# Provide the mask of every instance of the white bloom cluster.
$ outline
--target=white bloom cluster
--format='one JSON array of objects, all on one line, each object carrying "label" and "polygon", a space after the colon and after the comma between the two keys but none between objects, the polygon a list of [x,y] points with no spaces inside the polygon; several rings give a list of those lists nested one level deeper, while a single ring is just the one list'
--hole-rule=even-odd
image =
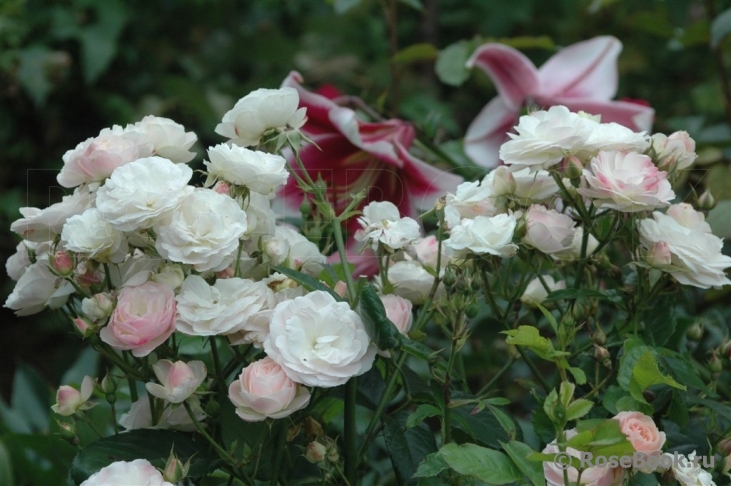
[{"label": "white bloom cluster", "polygon": [[[233,345],[253,343],[269,357],[249,364],[229,386],[230,396],[242,420],[282,418],[308,405],[310,393],[306,386],[333,387],[369,370],[377,353],[360,315],[325,292],[307,292],[293,280],[273,270],[278,266],[317,277],[327,260],[318,247],[293,227],[277,223],[272,207],[273,195],[288,181],[289,173],[280,146],[258,145],[280,135],[279,140],[299,139],[292,134],[306,122],[305,108],[298,109],[299,95],[293,87],[276,90],[258,90],[240,100],[216,129],[231,142],[209,147],[205,187],[191,186],[193,171],[185,164],[196,155],[188,151],[197,137],[170,119],[150,116],[133,125],[111,127],[66,153],[58,182],[75,191],[47,209],[21,208],[22,218],[12,223],[12,230],[24,238],[5,266],[17,285],[5,304],[21,316],[63,306],[71,296],[74,327],[86,337],[95,334],[108,346],[143,358],[165,344],[174,333],[199,337],[225,336]],[[189,405],[197,421],[204,420],[196,394],[209,375],[201,361],[172,361],[161,359],[152,366],[156,377],[145,386],[155,401],[142,396],[119,421],[127,429],[150,427],[192,430],[195,425],[181,404]],[[419,226],[414,220],[392,216],[393,205],[384,212],[373,206],[364,217],[372,216],[367,237],[397,250],[419,239]],[[404,303],[398,320],[405,333],[410,323],[410,308]],[[59,408],[79,394],[70,392],[60,398]]]}]

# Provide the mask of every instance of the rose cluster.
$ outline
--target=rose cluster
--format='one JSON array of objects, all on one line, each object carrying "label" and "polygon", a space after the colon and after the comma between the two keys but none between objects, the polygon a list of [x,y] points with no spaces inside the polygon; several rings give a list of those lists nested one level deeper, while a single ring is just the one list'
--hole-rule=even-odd
[{"label": "rose cluster", "polygon": [[[118,421],[127,429],[150,427],[195,430],[196,423],[206,419],[198,392],[212,389],[212,378],[202,361],[159,359],[175,355],[175,343],[187,336],[207,338],[223,337],[233,346],[252,345],[260,351],[241,363],[240,376],[228,385],[229,396],[242,420],[253,421],[284,417],[309,405],[311,387],[334,387],[370,369],[377,352],[358,313],[326,291],[310,292],[274,269],[282,267],[316,278],[327,258],[297,228],[278,223],[271,203],[290,177],[282,145],[299,141],[299,130],[308,119],[294,87],[255,90],[237,103],[215,130],[230,140],[209,148],[203,187],[192,186],[193,170],[187,165],[196,155],[189,151],[198,137],[170,119],[149,116],[131,126],[106,129],[66,153],[57,181],[74,192],[47,208],[21,208],[22,217],[10,226],[23,240],[7,263],[8,274],[18,282],[5,304],[19,315],[35,314],[47,307],[66,311],[78,331],[107,354],[127,353],[135,358],[150,358],[156,380],[145,384],[150,397],[140,397]],[[68,417],[89,408],[94,383],[88,376],[80,392],[69,386],[60,387],[54,411]],[[410,303],[398,302],[388,308],[398,308],[402,328],[410,326]],[[384,237],[414,230],[412,225],[395,231],[375,226],[370,233]],[[396,246],[402,237],[392,237],[383,241]]]}]

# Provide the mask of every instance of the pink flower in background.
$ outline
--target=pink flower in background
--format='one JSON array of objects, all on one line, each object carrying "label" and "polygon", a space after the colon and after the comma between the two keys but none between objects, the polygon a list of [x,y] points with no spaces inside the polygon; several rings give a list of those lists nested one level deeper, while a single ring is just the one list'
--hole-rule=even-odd
[{"label": "pink flower in background", "polygon": [[[430,207],[434,200],[461,183],[461,178],[436,168],[413,156],[409,151],[416,134],[413,126],[401,120],[395,119],[374,123],[361,121],[352,109],[341,106],[324,96],[305,90],[300,84],[303,80],[299,73],[293,72],[283,81],[283,86],[297,89],[301,107],[306,107],[308,120],[302,129],[303,133],[318,145],[307,145],[300,153],[303,163],[313,180],[317,180],[319,174],[328,185],[328,194],[336,212],[340,213],[350,201],[350,195],[367,188],[367,196],[361,207],[373,201],[390,201],[397,206],[402,216],[416,217],[418,208]],[[298,208],[305,196],[292,177],[280,193],[288,208]],[[348,229],[351,237],[358,227],[356,217],[349,220]],[[354,251],[360,246],[351,239],[348,246]],[[375,266],[377,260],[369,258]],[[363,268],[368,265],[358,265]]]},{"label": "pink flower in background", "polygon": [[529,103],[545,108],[556,105],[564,105],[574,112],[582,111],[602,116],[602,122],[615,122],[637,131],[651,129],[654,113],[653,109],[640,103],[625,101],[611,101],[617,92],[618,78],[616,60],[622,48],[621,42],[612,36],[601,36],[566,47],[552,57],[538,69],[526,56],[514,48],[499,43],[489,43],[479,47],[468,61],[468,67],[477,66],[484,70],[492,80],[499,95],[489,102],[478,115],[467,130],[464,143],[465,153],[478,165],[489,168],[499,165],[498,150],[507,139],[507,134],[517,122],[522,107]]}]

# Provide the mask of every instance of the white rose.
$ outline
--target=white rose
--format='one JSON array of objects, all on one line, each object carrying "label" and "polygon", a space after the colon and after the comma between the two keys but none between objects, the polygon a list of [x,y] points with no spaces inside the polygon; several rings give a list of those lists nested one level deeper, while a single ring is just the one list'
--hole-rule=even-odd
[{"label": "white rose", "polygon": [[624,212],[637,212],[667,206],[675,196],[670,183],[667,179],[668,173],[657,169],[648,156],[632,152],[601,151],[591,161],[589,170],[583,169],[583,177],[587,187],[577,189],[578,193],[586,197],[592,198],[596,207],[613,209]]},{"label": "white rose", "polygon": [[184,198],[180,205],[165,221],[154,228],[158,236],[155,246],[161,256],[175,262],[193,265],[196,271],[221,270],[227,267],[238,248],[239,239],[247,229],[246,214],[233,199],[209,189],[197,188]]},{"label": "white rose", "polygon": [[386,201],[381,202],[372,202],[364,207],[362,216],[357,219],[361,227],[355,234],[355,240],[370,243],[374,251],[378,249],[379,243],[391,250],[398,250],[419,239],[421,235],[419,224],[412,218],[400,216],[398,209],[393,203]]},{"label": "white rose", "polygon": [[680,224],[672,217],[658,212],[653,212],[653,219],[644,219],[639,222],[640,243],[648,250],[654,248],[656,243],[665,242],[671,254],[671,264],[661,269],[671,274],[679,283],[701,288],[720,287],[731,284],[731,281],[726,276],[723,270],[731,266],[731,257],[722,254],[723,241],[714,235],[686,227]]},{"label": "white rose", "polygon": [[305,108],[297,109],[299,102],[298,92],[293,88],[285,87],[278,89],[257,89],[238,101],[232,110],[225,114],[221,123],[216,126],[215,132],[230,139],[235,144],[241,146],[253,146],[259,143],[263,134],[269,129],[300,128],[306,120],[305,115]]},{"label": "white rose", "polygon": [[29,251],[31,251],[24,241],[21,241],[16,248],[16,253],[9,257],[6,263],[6,271],[8,276],[14,281],[18,281],[32,263],[29,256]]},{"label": "white rose", "polygon": [[[111,266],[109,267],[112,285],[115,289],[127,286],[137,286],[147,282],[156,271],[163,261],[162,259],[153,257],[144,253],[140,250],[135,250],[132,254],[127,257],[123,263]],[[159,282],[163,284],[168,282]]]},{"label": "white rose", "polygon": [[274,292],[274,303],[269,305],[268,309],[258,312],[250,317],[242,328],[238,332],[226,335],[232,345],[248,344],[252,344],[256,347],[261,349],[265,340],[269,333],[269,325],[273,311],[279,303],[299,297],[304,295],[304,289],[287,277],[279,273],[275,273],[269,277],[263,279],[259,282],[266,284],[266,286]]},{"label": "white rose", "polygon": [[92,475],[81,484],[81,486],[174,486],[173,484],[165,481],[162,474],[148,461],[144,459],[137,459],[130,462],[121,461],[113,462]]},{"label": "white rose", "polygon": [[53,309],[61,307],[65,304],[70,294],[74,293],[74,288],[70,283],[61,278],[57,277],[50,271],[48,256],[44,254],[32,264],[18,280],[12,292],[6,300],[4,307],[14,310],[17,316],[31,315],[40,312],[47,306]]},{"label": "white rose", "polygon": [[574,227],[575,223],[571,218],[552,209],[548,209],[539,205],[532,205],[525,215],[526,233],[521,242],[546,254],[560,254],[572,249],[573,242],[576,231]]},{"label": "white rose", "polygon": [[[489,173],[484,179],[482,184],[492,186],[492,192],[496,195],[512,195],[522,201],[531,202],[539,202],[544,201],[555,195],[559,190],[558,185],[548,172],[544,170],[532,171],[528,168],[517,171],[509,172],[509,168],[505,166],[501,166]],[[510,175],[513,184],[508,184],[504,181]]]},{"label": "white rose", "polygon": [[267,196],[256,192],[250,192],[248,199],[244,206],[247,217],[247,230],[245,234],[250,237],[254,237],[266,235],[274,235],[276,231],[276,216],[272,210],[270,201]]},{"label": "white rose", "polygon": [[149,157],[131,162],[115,170],[105,184],[98,191],[96,203],[98,209],[106,221],[115,228],[121,231],[131,231],[150,228],[166,217],[179,206],[183,198],[193,190],[188,184],[193,174],[193,170],[183,164],[177,164],[160,157]]},{"label": "white rose", "polygon": [[619,151],[643,153],[650,145],[650,137],[644,132],[637,133],[626,127],[613,122],[611,123],[597,123],[594,127],[591,135],[586,143],[585,150],[592,155],[600,151]]},{"label": "white rose", "polygon": [[265,195],[270,195],[278,188],[287,182],[289,175],[286,165],[286,160],[280,155],[251,150],[234,145],[220,144],[207,150],[210,161],[204,161],[208,171],[208,177],[205,184],[206,187],[212,186],[216,180],[223,180],[241,186],[245,186],[252,191]]},{"label": "white rose", "polygon": [[[523,294],[520,298],[521,302],[529,306],[534,306],[543,302],[548,296],[548,292],[543,285],[538,277],[536,277],[528,284]],[[557,282],[549,275],[545,275],[543,278],[548,288],[551,292],[566,288],[566,283],[564,280]]]},{"label": "white rose", "polygon": [[128,251],[128,244],[122,232],[111,226],[97,209],[91,208],[81,214],[69,218],[64,227],[61,236],[67,250],[80,253],[89,258],[102,262],[108,262],[118,263],[123,262]]},{"label": "white rose", "polygon": [[69,217],[80,214],[91,207],[96,196],[86,188],[79,188],[72,195],[64,196],[61,202],[52,205],[42,210],[34,207],[25,207],[18,209],[24,217],[12,223],[10,229],[25,239],[32,242],[42,242],[51,241],[61,234],[64,225]]},{"label": "white rose", "polygon": [[213,286],[209,286],[203,278],[192,274],[186,278],[176,299],[177,305],[176,329],[187,335],[206,336],[234,333],[241,330],[250,318],[259,312],[272,308],[275,303],[274,294],[264,283],[240,278],[217,279]]},{"label": "white rose", "polygon": [[692,165],[697,157],[695,150],[695,142],[686,131],[679,131],[668,136],[659,133],[652,135],[652,148],[656,155],[657,166],[666,171],[682,170]]},{"label": "white rose", "polygon": [[98,137],[88,139],[78,145],[75,149],[67,151],[63,157],[64,165],[56,180],[64,187],[75,187],[81,184],[102,181],[111,175],[116,168],[140,158],[152,156],[152,145],[144,133],[131,127],[124,129],[116,125],[111,129],[103,129]]},{"label": "white rose", "polygon": [[564,106],[553,106],[547,111],[538,111],[528,115],[520,117],[519,125],[515,128],[518,134],[508,134],[511,140],[503,144],[500,149],[499,156],[513,171],[528,168],[532,171],[545,169],[558,163],[566,156],[578,152],[583,149],[596,127],[597,123],[570,111]]},{"label": "white rose", "polygon": [[446,204],[444,209],[447,228],[451,229],[459,225],[460,221],[465,218],[473,218],[477,216],[492,216],[496,214],[498,210],[494,203],[493,196],[493,189],[491,185],[492,181],[486,178],[489,183],[475,181],[473,182],[464,182],[457,187],[455,194],[447,193],[445,200]]},{"label": "white rose", "polygon": [[511,242],[516,225],[516,220],[512,215],[500,214],[492,217],[479,216],[472,219],[463,219],[460,224],[451,230],[450,237],[443,241],[444,246],[454,255],[460,257],[465,256],[470,253],[479,254],[490,254],[505,257],[513,256],[519,247]]},{"label": "white rose", "polygon": [[312,276],[316,276],[322,271],[322,267],[327,261],[326,257],[320,253],[319,248],[300,233],[288,226],[276,226],[274,238],[265,238],[265,242],[264,246],[268,249],[267,255],[275,265],[282,265],[292,269],[297,270]]},{"label": "white rose", "polygon": [[372,367],[377,349],[371,342],[360,316],[352,310],[347,302],[337,302],[329,293],[322,291],[315,291],[304,296],[280,303],[273,312],[268,336],[263,345],[267,355],[280,365],[290,379],[306,385],[327,388],[345,384],[351,377],[363,374]]},{"label": "white rose", "polygon": [[[143,396],[132,404],[130,410],[126,413],[120,416],[118,423],[127,430],[132,430],[145,428],[160,429],[171,429],[186,432],[192,432],[197,430],[185,407],[174,405],[165,399],[163,402],[163,410],[156,423],[153,422],[150,406],[150,401],[147,396]],[[199,399],[193,394],[187,401],[192,410],[196,420],[200,422],[204,420],[208,416],[201,410]],[[156,409],[157,414],[161,412]]]},{"label": "white rose", "polygon": [[185,132],[183,125],[179,124],[172,120],[167,118],[149,115],[144,117],[141,121],[136,123],[135,126],[143,131],[152,144],[155,155],[165,158],[177,163],[186,163],[192,160],[196,154],[188,150],[194,144],[197,139],[196,133],[190,132]]},{"label": "white rose", "polygon": [[[439,243],[437,238],[435,235],[431,235],[424,238],[421,238],[412,244],[411,248],[415,254],[417,261],[425,266],[436,269],[439,255]],[[442,248],[442,252],[440,261],[440,265],[442,269],[450,263],[451,259],[448,255],[445,254],[445,248]],[[410,258],[407,254],[407,259]]]},{"label": "white rose", "polygon": [[700,459],[695,457],[697,453],[694,451],[686,456],[682,455],[678,455],[678,460],[676,461],[674,455],[667,453],[663,454],[662,462],[672,463],[672,471],[675,478],[682,486],[715,486],[715,482],[712,479],[712,475],[708,472],[702,469],[699,464]]},{"label": "white rose", "polygon": [[[576,227],[575,230],[572,242],[571,247],[565,251],[551,255],[556,258],[567,260],[573,260],[581,258],[584,232],[583,227]],[[589,234],[586,247],[585,256],[591,256],[599,246],[599,242],[593,235]]]},{"label": "white rose", "polygon": [[181,266],[176,264],[164,264],[159,270],[158,272],[150,275],[150,280],[166,285],[175,290],[180,288],[185,278],[184,272]]},{"label": "white rose", "polygon": [[695,210],[689,203],[678,203],[670,206],[666,211],[666,215],[671,217],[680,225],[695,231],[711,234],[712,230],[709,224],[705,220],[705,215],[701,212]]},{"label": "white rose", "polygon": [[[415,305],[421,305],[425,303],[431,291],[435,277],[426,270],[417,261],[398,261],[389,267],[388,276],[388,280],[394,287],[393,293],[410,301]],[[440,282],[435,298],[443,292],[444,288]],[[381,286],[380,276],[376,276],[375,281],[377,285]]]}]

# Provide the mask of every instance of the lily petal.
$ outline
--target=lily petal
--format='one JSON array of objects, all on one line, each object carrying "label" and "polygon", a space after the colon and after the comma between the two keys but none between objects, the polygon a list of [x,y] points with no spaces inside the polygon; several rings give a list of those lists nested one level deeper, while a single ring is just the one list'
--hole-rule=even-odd
[{"label": "lily petal", "polygon": [[299,72],[292,70],[282,84],[281,87],[291,87],[297,90],[299,97],[299,107],[306,107],[307,125],[308,133],[318,133],[324,131],[332,131],[332,125],[329,118],[329,111],[338,106],[333,101],[323,96],[307,90],[301,85],[303,78]]},{"label": "lily petal", "polygon": [[494,97],[483,109],[473,121],[467,131],[464,141],[464,150],[467,156],[479,166],[487,168],[497,167],[500,163],[498,154],[500,146],[508,139],[507,133],[512,130],[518,119],[518,111],[508,107],[500,97]]},{"label": "lily petal", "polygon": [[528,96],[537,94],[540,84],[538,72],[534,64],[521,52],[509,46],[495,43],[489,43],[478,48],[467,62],[467,68],[477,66],[484,70],[492,80],[500,96],[508,106],[518,110]]},{"label": "lily petal", "polygon": [[574,44],[563,49],[548,60],[538,71],[538,76],[540,84],[540,95],[547,97],[559,96],[567,98],[588,98],[598,100],[609,100],[616,94],[618,82],[617,63],[618,56],[622,49],[622,43],[613,36],[602,36]]},{"label": "lily petal", "polygon": [[654,122],[655,111],[653,108],[641,104],[624,101],[603,101],[591,99],[557,98],[539,98],[539,104],[548,106],[559,105],[563,105],[575,112],[582,110],[588,113],[596,115],[601,115],[601,123],[607,123],[612,122],[620,124],[636,131],[650,131]]}]

